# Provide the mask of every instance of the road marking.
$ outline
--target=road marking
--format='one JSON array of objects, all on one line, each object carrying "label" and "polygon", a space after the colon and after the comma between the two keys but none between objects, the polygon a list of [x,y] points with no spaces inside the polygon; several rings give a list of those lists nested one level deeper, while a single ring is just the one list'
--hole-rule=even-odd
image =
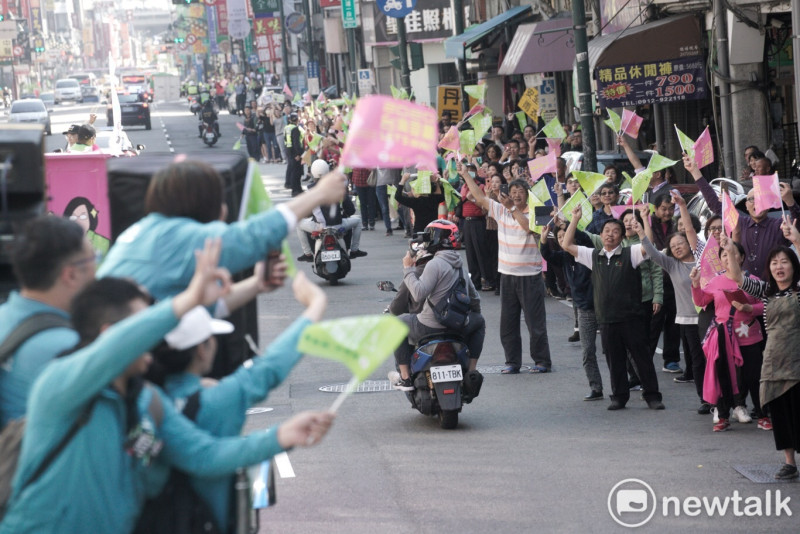
[{"label": "road marking", "polygon": [[274,456],[274,458],[278,472],[281,478],[295,478],[295,473],[293,469],[290,461],[286,452],[282,452]]}]

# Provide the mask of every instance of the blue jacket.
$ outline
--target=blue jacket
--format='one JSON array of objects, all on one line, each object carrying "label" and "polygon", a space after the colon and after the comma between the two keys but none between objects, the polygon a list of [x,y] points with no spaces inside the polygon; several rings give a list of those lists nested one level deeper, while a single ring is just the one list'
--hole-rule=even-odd
[{"label": "blue jacket", "polygon": [[[52,328],[36,334],[23,343],[18,350],[0,369],[0,429],[10,421],[22,417],[25,413],[30,389],[36,379],[47,364],[59,354],[74,347],[78,341],[78,334],[70,328]],[[0,343],[7,338],[17,325],[30,316],[45,312],[58,314],[68,319],[69,315],[64,311],[38,301],[26,298],[13,291],[7,301],[0,308]]]},{"label": "blue jacket", "polygon": [[[542,256],[551,266],[563,268],[570,288],[574,306],[579,309],[594,310],[593,297],[592,274],[591,270],[576,261],[572,255],[565,251],[551,249],[552,245],[548,242],[545,246],[540,247]],[[593,246],[585,233],[576,230],[575,239],[576,244],[583,246]]]},{"label": "blue jacket", "polygon": [[97,272],[97,278],[108,276],[128,277],[143,285],[157,300],[177,294],[187,286],[194,273],[194,251],[202,249],[206,238],[222,236],[222,250],[219,265],[234,273],[250,267],[265,257],[268,251],[278,249],[288,230],[283,214],[276,210],[270,210],[239,222],[229,224],[221,222],[200,223],[192,219],[180,217],[169,217],[159,214],[149,214],[123,232],[109,251]]},{"label": "blue jacket", "polygon": [[[158,492],[166,479],[169,464],[191,473],[207,477],[232,473],[236,468],[259,463],[279,449],[276,431],[254,433],[242,438],[215,438],[195,426],[176,411],[165,395],[154,388],[144,388],[137,399],[140,426],[154,430],[156,439],[163,440],[163,449],[155,462],[148,464],[125,451],[126,413],[124,399],[110,386],[111,382],[177,324],[170,298],[130,317],[106,330],[95,342],[67,357],[55,360],[45,368],[33,386],[28,405],[26,430],[9,508],[0,529],[1,534],[86,532],[95,533],[126,533],[132,530],[145,498]],[[93,398],[97,398],[90,419],[37,481],[21,490],[22,483],[29,478]],[[157,429],[148,409],[154,393],[163,396],[163,418]]]},{"label": "blue jacket", "polygon": [[[244,364],[237,371],[221,380],[216,386],[202,389],[200,376],[189,373],[182,373],[168,377],[164,390],[175,402],[176,407],[183,407],[187,398],[196,392],[201,391],[199,409],[195,421],[197,426],[215,436],[238,436],[244,427],[247,409],[266,398],[270,390],[279,386],[303,355],[296,348],[302,332],[312,322],[301,316],[268,347],[264,355]],[[191,482],[194,488],[210,507],[219,526],[224,529],[228,522],[231,476],[225,475],[217,477],[192,477]],[[265,452],[272,456],[282,451],[279,447]],[[278,427],[272,427],[276,433]]]}]

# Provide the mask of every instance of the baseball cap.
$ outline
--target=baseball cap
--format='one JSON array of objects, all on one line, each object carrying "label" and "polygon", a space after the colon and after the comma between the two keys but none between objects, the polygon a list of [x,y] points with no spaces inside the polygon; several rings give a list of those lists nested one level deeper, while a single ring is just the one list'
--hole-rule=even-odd
[{"label": "baseball cap", "polygon": [[184,350],[199,345],[208,339],[213,335],[230,333],[234,331],[234,325],[227,321],[212,318],[206,308],[201,306],[197,306],[185,314],[181,319],[178,326],[165,335],[165,340],[170,347],[176,350]]},{"label": "baseball cap", "polygon": [[80,126],[75,124],[69,126],[69,127],[66,131],[62,132],[62,135],[73,134],[78,134],[79,132]]},{"label": "baseball cap", "polygon": [[85,139],[89,139],[96,136],[96,131],[94,127],[89,124],[82,124],[78,129],[77,133],[79,138]]}]

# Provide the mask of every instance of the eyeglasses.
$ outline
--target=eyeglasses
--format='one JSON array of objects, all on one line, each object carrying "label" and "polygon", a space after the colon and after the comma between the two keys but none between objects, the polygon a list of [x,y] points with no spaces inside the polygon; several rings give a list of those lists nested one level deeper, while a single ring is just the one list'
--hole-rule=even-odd
[{"label": "eyeglasses", "polygon": [[73,266],[79,266],[90,263],[97,263],[99,258],[99,252],[92,255],[78,260],[76,260],[68,263],[68,265]]},{"label": "eyeglasses", "polygon": [[746,203],[754,203],[754,197],[749,197],[746,199]]},{"label": "eyeglasses", "polygon": [[84,221],[88,219],[88,215],[85,213],[78,215],[71,215],[68,219],[72,221],[76,221],[80,220]]},{"label": "eyeglasses", "polygon": [[722,226],[712,226],[707,229],[711,232],[721,232],[722,230]]}]

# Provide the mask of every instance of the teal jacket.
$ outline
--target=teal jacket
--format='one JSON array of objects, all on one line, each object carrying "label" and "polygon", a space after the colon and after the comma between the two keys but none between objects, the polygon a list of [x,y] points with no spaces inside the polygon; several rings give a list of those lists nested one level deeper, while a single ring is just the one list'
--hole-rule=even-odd
[{"label": "teal jacket", "polygon": [[[28,339],[0,369],[0,428],[4,427],[9,421],[20,418],[25,414],[30,390],[34,382],[46,365],[60,353],[73,348],[78,343],[78,334],[70,328],[53,328],[41,332]],[[64,311],[38,301],[26,298],[13,291],[7,300],[0,308],[0,342],[6,339],[18,324],[30,316],[41,313],[55,313],[69,320],[69,315]]]},{"label": "teal jacket", "polygon": [[[184,373],[168,377],[164,390],[175,402],[176,407],[183,407],[187,398],[196,392],[201,391],[199,409],[195,421],[197,426],[213,435],[222,437],[239,435],[244,427],[247,409],[266,398],[270,390],[282,383],[302,355],[296,348],[302,331],[312,322],[301,316],[270,345],[264,355],[245,363],[237,371],[223,379],[216,386],[202,389],[199,375]],[[219,525],[224,528],[228,523],[231,476],[214,477],[192,477],[191,481],[194,488],[210,507]],[[280,448],[264,452],[272,456],[281,452]]]},{"label": "teal jacket", "polygon": [[194,251],[202,249],[206,238],[222,237],[222,251],[219,264],[234,274],[253,265],[265,257],[268,251],[278,249],[288,232],[286,221],[278,210],[270,210],[243,221],[230,224],[220,222],[200,223],[192,219],[181,217],[167,217],[160,214],[149,214],[123,232],[108,252],[97,272],[98,279],[107,276],[128,277],[143,285],[158,300],[174,295],[185,289],[193,275],[195,266]]},{"label": "teal jacket", "polygon": [[[125,451],[126,413],[124,399],[108,385],[133,362],[163,338],[178,322],[173,312],[171,299],[167,299],[114,325],[89,346],[49,364],[34,383],[28,405],[26,430],[9,508],[0,529],[1,534],[83,532],[124,534],[132,530],[145,498],[159,492],[168,474],[168,465],[192,474],[214,477],[232,473],[236,468],[260,463],[280,448],[275,430],[254,433],[244,437],[216,438],[198,428],[178,413],[163,393],[152,387],[144,388],[137,399],[139,425],[154,430],[156,439],[163,440],[163,448],[154,462],[148,464]],[[90,419],[37,481],[21,490],[22,483],[29,478],[65,434],[90,401],[97,397]],[[162,395],[163,418],[156,429],[148,408],[153,394]]]}]

